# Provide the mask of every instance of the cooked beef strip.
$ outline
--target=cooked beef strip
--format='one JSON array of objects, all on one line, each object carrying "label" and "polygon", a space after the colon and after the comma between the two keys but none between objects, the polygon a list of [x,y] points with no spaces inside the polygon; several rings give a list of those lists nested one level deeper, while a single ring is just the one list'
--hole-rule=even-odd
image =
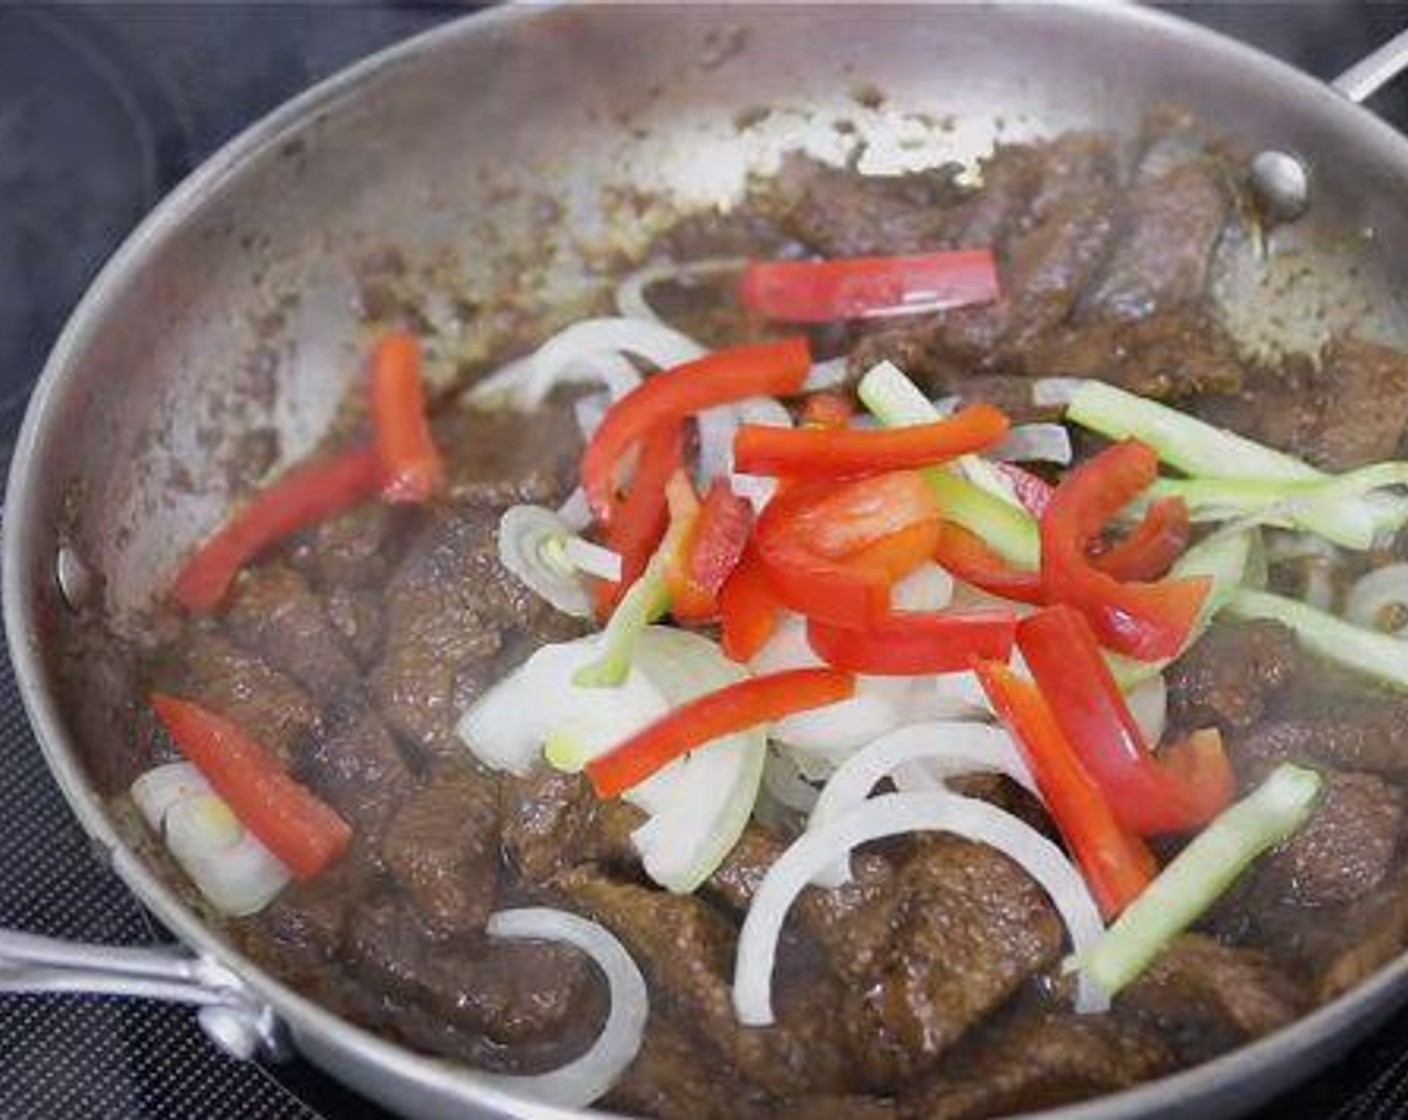
[{"label": "cooked beef strip", "polygon": [[449,409],[432,418],[433,439],[447,459],[448,496],[452,501],[499,510],[520,503],[555,505],[567,496],[583,446],[572,410],[553,401],[530,416],[509,408],[487,411],[470,408]]},{"label": "cooked beef strip", "polygon": [[356,665],[348,655],[319,598],[297,571],[284,565],[270,564],[250,572],[241,582],[225,620],[233,639],[300,683],[320,705],[328,705],[342,697],[360,693],[363,685]]},{"label": "cooked beef strip", "polygon": [[1136,1010],[1155,1021],[1185,1062],[1198,1061],[1292,1022],[1309,1007],[1307,995],[1263,953],[1230,947],[1202,934],[1190,933],[1178,937],[1118,998],[1119,1007]]},{"label": "cooked beef strip", "polygon": [[1333,922],[1326,922],[1326,915],[1315,912],[1316,931],[1324,936],[1297,947],[1319,966],[1315,994],[1317,1003],[1333,999],[1356,986],[1403,952],[1408,945],[1408,880],[1400,870],[1397,879],[1363,902],[1339,911]]},{"label": "cooked beef strip", "polygon": [[1398,701],[1367,701],[1359,712],[1293,715],[1270,719],[1228,740],[1229,750],[1239,773],[1264,775],[1276,762],[1293,761],[1314,767],[1328,767],[1369,772],[1395,781],[1408,777],[1408,730]]},{"label": "cooked beef strip", "polygon": [[1269,897],[1305,907],[1324,907],[1347,903],[1363,897],[1384,883],[1396,861],[1404,830],[1404,802],[1399,789],[1370,774],[1323,771],[1324,790],[1309,822],[1254,871],[1258,903]]},{"label": "cooked beef strip", "polygon": [[696,896],[676,896],[638,885],[614,882],[585,866],[558,876],[553,885],[577,908],[617,933],[642,968],[666,1011],[689,1022],[720,1056],[734,1065],[743,1076],[769,1092],[780,1095],[848,1089],[850,1077],[837,1034],[836,992],[830,985],[815,979],[799,989],[773,992],[777,1022],[771,1027],[744,1027],[734,1014],[730,979],[736,932],[727,920]]},{"label": "cooked beef strip", "polygon": [[696,1038],[670,1020],[657,1007],[652,1007],[639,1053],[602,1103],[604,1107],[627,1114],[659,1118],[688,1117],[700,1120],[758,1120],[769,1115],[764,1094],[735,1078],[722,1078],[712,1057]]},{"label": "cooked beef strip", "polygon": [[1043,1012],[1025,1012],[994,1025],[954,1050],[935,1075],[905,1090],[900,1101],[900,1116],[910,1120],[967,1120],[1039,1110],[1122,1089],[1167,1072],[1175,1063],[1156,1032],[1128,1019]]},{"label": "cooked beef strip", "polygon": [[312,531],[306,550],[306,565],[313,580],[320,588],[373,586],[382,582],[390,571],[410,523],[416,519],[418,511],[379,503],[369,503],[325,521]]},{"label": "cooked beef strip", "polygon": [[464,507],[441,509],[417,536],[388,582],[385,593],[387,628],[383,656],[369,679],[372,695],[392,728],[431,755],[460,755],[464,749],[453,730],[458,716],[503,669],[494,659],[504,645],[506,634],[536,645],[569,634],[554,610],[498,564],[496,540],[498,512],[486,507]]},{"label": "cooked beef strip", "polygon": [[771,1114],[777,1120],[894,1120],[898,1115],[897,1106],[893,1100],[881,1097],[854,1095],[827,1095],[789,1098],[781,1102]]},{"label": "cooked beef strip", "polygon": [[1262,717],[1275,693],[1291,680],[1301,657],[1294,635],[1278,622],[1258,621],[1217,623],[1166,671],[1170,722],[1182,730],[1213,726],[1228,730],[1249,728]]},{"label": "cooked beef strip", "polygon": [[363,702],[354,701],[344,707],[334,709],[293,761],[292,773],[332,807],[361,834],[377,838],[389,815],[414,787],[416,778],[380,717]]},{"label": "cooked beef strip", "polygon": [[868,983],[848,989],[846,1023],[849,1044],[860,1072],[876,1088],[922,1072],[965,1033],[1001,1006],[1022,984],[1058,959],[1063,943],[1063,926],[1042,890],[1012,862],[992,848],[947,836],[935,836],[899,871],[893,892],[853,914],[854,923],[883,925],[887,935],[866,970]]},{"label": "cooked beef strip", "polygon": [[629,834],[646,819],[641,811],[619,799],[600,800],[580,774],[566,774],[544,765],[522,779],[507,774],[502,778],[500,807],[503,849],[522,882],[539,886],[561,872],[589,861],[627,867],[639,862]]},{"label": "cooked beef strip", "polygon": [[381,656],[385,635],[385,609],[378,590],[354,586],[334,586],[326,592],[325,606],[328,622],[335,630],[360,669],[365,671],[374,666]]},{"label": "cooked beef strip", "polygon": [[379,846],[383,860],[424,927],[438,937],[460,936],[480,932],[494,907],[498,884],[499,854],[499,777],[495,774],[475,773],[468,763],[435,775],[429,784],[413,792],[390,818]]},{"label": "cooked beef strip", "polygon": [[151,671],[156,688],[193,701],[229,719],[287,763],[299,754],[304,744],[320,728],[320,713],[314,701],[298,684],[254,654],[243,651],[216,632],[199,623],[189,627],[182,644],[165,649]]}]

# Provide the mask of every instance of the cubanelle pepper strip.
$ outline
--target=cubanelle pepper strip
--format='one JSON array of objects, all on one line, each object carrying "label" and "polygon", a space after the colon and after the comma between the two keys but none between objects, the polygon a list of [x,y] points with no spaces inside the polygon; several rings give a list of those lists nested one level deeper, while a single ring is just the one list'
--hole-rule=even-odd
[{"label": "cubanelle pepper strip", "polygon": [[864,630],[845,629],[814,620],[808,622],[807,638],[815,654],[834,668],[865,674],[883,676],[910,676],[966,670],[974,657],[1003,660],[1009,657],[1015,636],[1016,618],[1009,610],[972,610],[968,611],[894,612],[872,621]]},{"label": "cubanelle pepper strip", "polygon": [[1145,843],[1121,824],[1107,798],[1083,765],[1036,687],[1001,662],[978,660],[972,666],[986,694],[1026,761],[1046,805],[1071,850],[1107,919],[1120,913],[1142,893],[1157,871],[1156,861]]},{"label": "cubanelle pepper strip", "polygon": [[718,593],[739,562],[752,531],[754,516],[752,503],[734,494],[726,479],[716,479],[697,512],[697,519],[685,543],[682,557],[667,571],[674,617],[683,622],[703,622],[715,616],[719,610]]},{"label": "cubanelle pepper strip", "polygon": [[776,496],[759,519],[753,546],[776,600],[805,616],[859,630],[888,611],[890,586],[931,557],[937,533],[938,508],[923,477],[914,472],[896,472],[853,482],[838,486],[807,483]]},{"label": "cubanelle pepper strip", "polygon": [[1049,600],[1072,604],[1087,618],[1104,646],[1144,661],[1170,657],[1180,651],[1198,619],[1200,608],[1210,589],[1209,579],[1166,580],[1158,583],[1121,582],[1093,565],[1086,550],[1108,522],[1128,503],[1152,484],[1157,474],[1157,457],[1150,448],[1133,440],[1110,447],[1070,471],[1057,488],[1040,523],[1042,578]]},{"label": "cubanelle pepper strip", "polygon": [[1017,626],[1017,642],[1026,663],[1060,727],[1126,827],[1144,836],[1192,831],[1210,820],[1229,805],[1234,792],[1234,776],[1216,732],[1204,733],[1171,750],[1162,761],[1151,754],[1083,616],[1066,606],[1053,606],[1023,619]]},{"label": "cubanelle pepper strip", "polygon": [[190,701],[157,692],[150,697],[151,706],[181,752],[191,761],[228,805],[239,821],[300,879],[311,879],[345,851],[353,835],[350,826],[330,807],[285,773],[274,755],[229,720]]},{"label": "cubanelle pepper strip", "polygon": [[1180,498],[1165,498],[1152,503],[1141,522],[1122,540],[1092,557],[1092,565],[1119,581],[1155,580],[1164,576],[1177,558],[1187,547],[1190,537],[1190,519],[1186,504]]},{"label": "cubanelle pepper strip", "polygon": [[997,445],[1010,427],[1004,413],[989,404],[973,404],[961,410],[952,417],[920,425],[888,429],[807,430],[743,424],[735,437],[734,454],[737,469],[746,473],[797,478],[843,478],[932,465]]},{"label": "cubanelle pepper strip", "polygon": [[741,282],[740,297],[747,310],[772,320],[818,323],[906,312],[927,312],[988,302],[996,299],[1000,290],[993,253],[987,249],[943,251],[919,255],[808,261],[786,260],[749,262]]},{"label": "cubanelle pepper strip", "polygon": [[241,568],[271,546],[289,536],[377,497],[383,479],[380,461],[375,450],[365,446],[322,461],[296,465],[239,511],[187,559],[177,576],[172,594],[181,607],[193,613],[212,611],[219,606]]},{"label": "cubanelle pepper strip", "polygon": [[845,700],[853,696],[855,681],[850,674],[830,669],[795,669],[749,679],[704,695],[686,703],[586,765],[584,770],[599,797],[614,798],[643,782],[678,757],[715,740],[804,711]]},{"label": "cubanelle pepper strip", "polygon": [[426,412],[419,341],[409,333],[397,331],[386,334],[375,345],[371,359],[371,410],[375,434],[375,446],[383,471],[383,496],[390,502],[424,502],[443,485],[445,474],[444,462],[433,441]]},{"label": "cubanelle pepper strip", "polygon": [[581,465],[582,484],[590,507],[597,518],[609,527],[615,514],[613,499],[615,470],[626,451],[660,425],[679,422],[702,410],[756,396],[788,396],[799,392],[810,368],[810,351],[806,338],[799,338],[722,350],[650,377],[609,409],[585,450]]}]

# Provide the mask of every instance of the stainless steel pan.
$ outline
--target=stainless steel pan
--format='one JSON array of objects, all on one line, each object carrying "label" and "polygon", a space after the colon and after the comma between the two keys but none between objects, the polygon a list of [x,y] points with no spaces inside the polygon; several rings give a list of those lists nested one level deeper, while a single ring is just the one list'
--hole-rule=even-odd
[{"label": "stainless steel pan", "polygon": [[[310,448],[359,364],[355,276],[389,244],[406,262],[395,281],[437,327],[434,371],[449,376],[455,356],[481,353],[544,306],[564,314],[598,286],[601,262],[639,247],[670,213],[736,196],[746,175],[797,145],[839,159],[856,129],[876,169],[978,155],[994,142],[1081,126],[1131,132],[1146,106],[1169,100],[1194,108],[1243,147],[1255,163],[1268,200],[1286,215],[1310,207],[1241,270],[1236,322],[1246,341],[1314,343],[1316,332],[1351,315],[1360,329],[1404,342],[1408,311],[1395,295],[1408,289],[1408,141],[1355,104],[1404,65],[1408,44],[1397,41],[1330,88],[1249,48],[1156,13],[1130,7],[511,7],[440,28],[353,68],[268,117],[215,156],[153,213],[108,265],[62,334],[29,409],[9,482],[4,547],[4,602],[8,639],[28,710],[53,771],[101,855],[185,945],[184,950],[113,950],[0,934],[0,989],[102,991],[193,1002],[212,1037],[242,1057],[291,1043],[342,1080],[395,1109],[420,1116],[565,1115],[513,1101],[466,1069],[416,1056],[327,1013],[252,965],[143,860],[84,765],[72,718],[56,700],[55,624],[66,610],[101,612],[117,629],[129,628],[184,551],[218,520],[238,479],[229,471],[251,429],[274,433],[281,462]],[[1328,1060],[1408,996],[1408,956],[1363,986],[1284,1031],[1202,1067],[1064,1112],[1069,1118],[1226,1114],[1248,1108]]]}]

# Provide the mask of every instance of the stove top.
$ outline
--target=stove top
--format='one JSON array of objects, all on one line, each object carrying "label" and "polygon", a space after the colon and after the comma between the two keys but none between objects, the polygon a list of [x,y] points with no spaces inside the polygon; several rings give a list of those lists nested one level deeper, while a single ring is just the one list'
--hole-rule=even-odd
[{"label": "stove top", "polygon": [[[98,267],[142,215],[181,177],[234,133],[302,88],[379,47],[468,10],[458,6],[373,1],[350,5],[196,4],[0,7],[0,458],[7,459],[28,394],[60,326]],[[205,1040],[187,1009],[128,1001],[65,997],[0,997],[0,1115],[9,1118],[208,1118],[212,1120],[351,1120],[387,1116],[299,1060],[268,1067],[229,1060]],[[0,926],[127,945],[163,940],[162,934],[120,884],[96,862],[49,775],[28,728],[8,666],[0,666]],[[1168,8],[1253,43],[1328,79],[1408,24],[1408,9],[1383,3],[1174,3]],[[1258,1115],[1353,1120],[1408,1115],[1408,1015],[1406,1011],[1335,1065]],[[1407,82],[1376,97],[1373,107],[1400,128],[1408,128]]]}]

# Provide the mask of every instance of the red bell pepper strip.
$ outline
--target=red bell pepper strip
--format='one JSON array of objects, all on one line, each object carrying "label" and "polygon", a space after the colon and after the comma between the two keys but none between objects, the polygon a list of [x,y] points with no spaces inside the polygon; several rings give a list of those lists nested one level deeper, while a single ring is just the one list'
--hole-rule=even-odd
[{"label": "red bell pepper strip", "polygon": [[742,663],[750,661],[765,645],[777,628],[779,604],[771,589],[767,578],[752,548],[746,550],[740,562],[721,588],[719,595],[721,630],[721,647],[730,659]]},{"label": "red bell pepper strip", "polygon": [[691,578],[688,562],[698,532],[702,509],[697,494],[685,471],[681,468],[672,475],[666,486],[669,526],[667,537],[675,544],[664,558],[664,576],[670,595],[670,610],[680,622],[692,615],[702,615],[708,611],[711,602]]},{"label": "red bell pepper strip", "polygon": [[1042,477],[1013,463],[1000,462],[994,464],[995,469],[1006,478],[1021,505],[1034,517],[1040,519],[1044,514],[1055,488]]},{"label": "red bell pepper strip", "polygon": [[713,617],[719,610],[718,598],[720,590],[739,562],[752,532],[754,514],[752,505],[745,499],[735,495],[726,479],[716,479],[698,512],[696,524],[685,545],[685,552],[675,577],[671,578],[671,569],[666,569],[672,596],[672,612],[679,621],[700,622]]},{"label": "red bell pepper strip", "polygon": [[886,429],[806,430],[746,424],[739,429],[733,446],[736,468],[746,473],[794,478],[841,478],[929,466],[994,446],[1005,436],[1009,426],[1006,416],[993,406],[980,403],[968,406],[951,417],[926,424]]},{"label": "red bell pepper strip", "polygon": [[649,433],[641,442],[639,462],[625,497],[617,502],[617,513],[603,533],[605,545],[622,556],[622,578],[618,583],[599,582],[595,584],[598,616],[608,617],[621,596],[641,575],[663,536],[668,520],[666,486],[670,477],[681,468],[684,458],[684,427],[677,423],[663,426]]},{"label": "red bell pepper strip", "polygon": [[932,492],[916,472],[895,472],[838,486],[801,484],[775,497],[759,518],[755,539],[757,555],[776,600],[802,614],[853,629],[861,629],[888,610],[890,585],[930,557],[939,516]]},{"label": "red bell pepper strip", "polygon": [[182,753],[193,763],[244,826],[301,880],[312,878],[343,853],[351,840],[352,829],[332,808],[286,774],[273,754],[228,720],[192,702],[156,692],[149,698],[154,711]]},{"label": "red bell pepper strip", "polygon": [[1174,767],[1163,766],[1150,752],[1083,616],[1065,605],[1040,610],[1017,625],[1018,644],[1036,682],[1062,730],[1126,827],[1143,836],[1190,831],[1206,823],[1230,804],[1233,784],[1230,768],[1219,739],[1214,743],[1204,737],[1196,747],[1177,748]]},{"label": "red bell pepper strip", "polygon": [[1112,919],[1140,895],[1157,872],[1156,861],[1145,843],[1121,824],[1109,801],[1084,766],[1034,684],[1018,676],[1009,666],[998,662],[978,660],[973,667],[986,694],[1022,754],[1045,803],[1107,919]]},{"label": "red bell pepper strip", "polygon": [[217,609],[241,569],[267,548],[289,536],[375,498],[382,485],[380,460],[372,448],[362,447],[327,460],[295,466],[238,512],[186,560],[176,579],[172,594],[179,605],[193,614]]},{"label": "red bell pepper strip", "polygon": [[426,413],[419,344],[415,337],[405,332],[392,332],[382,337],[374,348],[371,361],[371,408],[377,453],[383,468],[383,496],[391,502],[424,502],[443,485],[445,470],[444,462],[433,441]]},{"label": "red bell pepper strip", "polygon": [[855,410],[851,399],[843,394],[832,392],[817,392],[809,396],[804,403],[800,423],[803,428],[831,430],[844,429],[848,427]]},{"label": "red bell pepper strip", "polygon": [[1189,542],[1191,527],[1187,506],[1181,498],[1173,497],[1153,502],[1138,526],[1122,540],[1092,558],[1091,564],[1119,581],[1153,580],[1164,576]]},{"label": "red bell pepper strip", "polygon": [[1005,660],[1011,653],[1017,621],[1011,612],[1000,610],[973,610],[969,611],[894,612],[873,621],[863,630],[848,630],[811,619],[808,624],[808,640],[814,652],[832,667],[858,673],[886,676],[911,676],[967,670],[974,657]]},{"label": "red bell pepper strip", "polygon": [[1016,568],[990,548],[980,537],[959,525],[945,521],[939,524],[939,533],[933,557],[937,563],[955,577],[995,596],[1024,603],[1038,604],[1045,600],[1040,572]]},{"label": "red bell pepper strip", "polygon": [[1070,471],[1055,491],[1040,525],[1043,582],[1049,599],[1071,604],[1087,617],[1103,645],[1144,661],[1174,657],[1182,648],[1192,630],[1211,585],[1210,578],[1171,580],[1155,583],[1124,583],[1093,566],[1086,550],[1117,512],[1155,480],[1158,458],[1150,448],[1133,440],[1114,445]]},{"label": "red bell pepper strip", "polygon": [[823,707],[852,697],[855,683],[852,675],[830,669],[796,669],[748,679],[703,695],[675,709],[607,753],[589,762],[584,769],[599,797],[614,798],[640,784],[676,758],[717,739],[806,710]]},{"label": "red bell pepper strip", "polygon": [[770,319],[793,322],[819,323],[906,312],[934,311],[993,301],[999,294],[996,266],[990,249],[936,252],[922,255],[810,261],[750,261],[741,280],[740,299],[749,311]]},{"label": "red bell pepper strip", "polygon": [[810,368],[810,351],[807,339],[799,337],[776,342],[746,346],[716,352],[649,378],[609,409],[584,452],[581,465],[582,484],[591,509],[608,526],[615,515],[612,500],[614,472],[624,453],[652,430],[666,424],[679,422],[702,410],[755,396],[789,396],[799,391]]}]

